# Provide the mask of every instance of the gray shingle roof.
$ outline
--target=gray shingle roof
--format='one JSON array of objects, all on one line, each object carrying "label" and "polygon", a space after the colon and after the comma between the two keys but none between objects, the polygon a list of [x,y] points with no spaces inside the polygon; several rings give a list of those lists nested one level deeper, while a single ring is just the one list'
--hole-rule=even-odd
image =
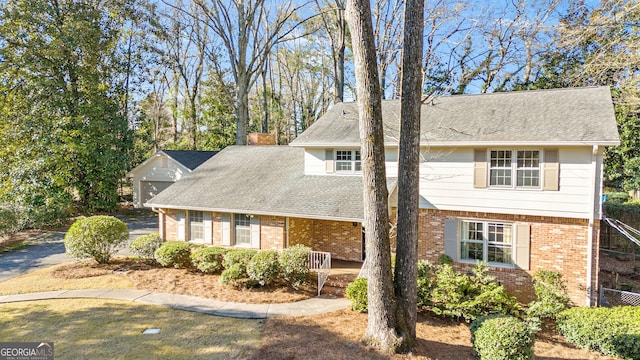
[{"label": "gray shingle roof", "polygon": [[[287,216],[301,216],[326,219],[341,219],[349,221],[357,221],[363,218],[362,176],[310,176],[304,174],[304,149],[286,146],[232,146],[226,148],[192,172],[150,200],[146,206],[185,209]],[[389,179],[390,185],[395,184],[395,179]]]},{"label": "gray shingle roof", "polygon": [[[421,121],[421,144],[426,145],[514,145],[521,144],[534,145],[617,145],[619,140],[609,87],[577,88],[527,91],[472,95],[440,96],[422,106]],[[309,147],[341,146],[359,146],[357,103],[338,103],[290,144],[294,146]],[[390,145],[399,143],[400,100],[383,101],[383,112],[385,143]]]},{"label": "gray shingle roof", "polygon": [[216,151],[205,151],[183,150],[162,150],[162,152],[189,169],[193,170],[209,159],[217,153]]}]

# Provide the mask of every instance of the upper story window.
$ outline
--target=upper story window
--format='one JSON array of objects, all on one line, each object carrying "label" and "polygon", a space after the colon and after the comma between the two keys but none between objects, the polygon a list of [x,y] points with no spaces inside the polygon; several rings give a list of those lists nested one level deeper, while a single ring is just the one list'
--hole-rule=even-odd
[{"label": "upper story window", "polygon": [[489,185],[496,187],[537,188],[540,188],[541,181],[540,170],[540,151],[536,150],[490,150],[489,177]]},{"label": "upper story window", "polygon": [[362,171],[361,164],[361,156],[359,150],[337,150],[335,159],[335,171],[338,173],[353,173]]}]

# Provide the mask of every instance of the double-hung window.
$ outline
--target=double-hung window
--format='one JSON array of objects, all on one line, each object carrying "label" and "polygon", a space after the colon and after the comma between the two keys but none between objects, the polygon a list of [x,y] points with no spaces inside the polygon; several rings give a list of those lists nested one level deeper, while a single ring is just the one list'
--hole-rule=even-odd
[{"label": "double-hung window", "polygon": [[354,173],[362,171],[361,164],[361,156],[359,150],[336,150],[336,158],[335,165],[337,173]]},{"label": "double-hung window", "polygon": [[235,241],[235,245],[244,246],[251,246],[251,216],[246,214],[233,214],[234,233]]},{"label": "double-hung window", "polygon": [[541,181],[540,160],[540,151],[536,150],[490,150],[489,180],[489,185],[493,187],[520,188],[540,188]]},{"label": "double-hung window", "polygon": [[202,211],[189,211],[187,216],[189,225],[188,224],[189,234],[189,241],[204,241],[204,217]]},{"label": "double-hung window", "polygon": [[485,261],[491,263],[495,263],[513,265],[513,228],[512,224],[486,221],[462,220],[461,225],[460,252],[460,258],[463,260],[470,260]]}]

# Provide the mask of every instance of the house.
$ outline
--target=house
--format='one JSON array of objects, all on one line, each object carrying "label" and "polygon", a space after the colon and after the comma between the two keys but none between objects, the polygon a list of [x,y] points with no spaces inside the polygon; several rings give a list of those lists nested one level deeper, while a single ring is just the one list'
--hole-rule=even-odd
[{"label": "house", "polygon": [[207,160],[218,152],[212,151],[194,151],[172,150],[163,150],[156,153],[128,173],[127,176],[132,178],[133,188],[133,203],[135,208],[141,208],[150,199],[187,174],[190,173]]},{"label": "house", "polygon": [[[531,276],[538,269],[556,270],[564,275],[572,301],[579,305],[595,305],[598,282],[598,249],[601,207],[603,148],[619,142],[610,91],[607,87],[581,88],[438,97],[422,106],[419,233],[419,258],[436,262],[443,252],[452,257],[458,269],[465,271],[479,260],[487,261],[493,274],[512,293],[525,302],[532,298]],[[195,171],[146,203],[158,210],[161,236],[166,240],[184,240],[216,245],[266,249],[280,249],[302,243],[316,250],[331,252],[335,258],[362,262],[364,256],[362,187],[357,107],[355,103],[338,103],[288,146],[254,146],[226,148]],[[392,211],[397,205],[398,148],[400,101],[383,101],[387,181]]]}]

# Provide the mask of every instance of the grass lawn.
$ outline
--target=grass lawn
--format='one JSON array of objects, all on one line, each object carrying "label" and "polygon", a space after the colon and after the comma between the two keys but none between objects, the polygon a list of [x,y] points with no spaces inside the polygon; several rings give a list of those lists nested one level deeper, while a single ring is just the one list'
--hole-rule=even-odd
[{"label": "grass lawn", "polygon": [[[5,341],[54,341],[55,359],[246,359],[259,347],[263,325],[262,321],[218,317],[129,302],[91,299],[66,299],[16,303],[0,304],[0,340]],[[156,335],[141,334],[147,328],[160,328],[160,333]]]}]

